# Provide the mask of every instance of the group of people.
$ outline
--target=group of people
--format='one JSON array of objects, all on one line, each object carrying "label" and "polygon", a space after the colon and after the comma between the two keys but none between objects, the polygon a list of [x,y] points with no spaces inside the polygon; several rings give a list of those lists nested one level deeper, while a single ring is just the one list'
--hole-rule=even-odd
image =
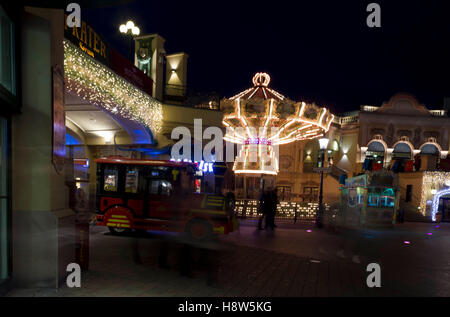
[{"label": "group of people", "polygon": [[[258,229],[261,230],[269,228],[273,230],[276,227],[275,222],[275,216],[277,208],[278,202],[277,192],[276,188],[269,188],[263,192],[261,196],[259,201],[260,211],[262,215],[259,220],[258,225]],[[263,229],[262,224],[265,217],[265,224]]]}]

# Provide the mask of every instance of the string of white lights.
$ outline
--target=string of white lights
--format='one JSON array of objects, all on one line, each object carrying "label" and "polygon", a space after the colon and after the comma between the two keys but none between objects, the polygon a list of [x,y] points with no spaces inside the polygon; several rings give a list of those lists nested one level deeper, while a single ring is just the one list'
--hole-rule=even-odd
[{"label": "string of white lights", "polygon": [[95,105],[101,107],[114,114],[119,114],[120,116],[140,122],[150,128],[152,132],[157,133],[161,132],[163,115],[162,114],[162,104],[134,86],[105,66],[88,56],[68,41],[64,41],[64,70],[67,90],[77,95]]}]

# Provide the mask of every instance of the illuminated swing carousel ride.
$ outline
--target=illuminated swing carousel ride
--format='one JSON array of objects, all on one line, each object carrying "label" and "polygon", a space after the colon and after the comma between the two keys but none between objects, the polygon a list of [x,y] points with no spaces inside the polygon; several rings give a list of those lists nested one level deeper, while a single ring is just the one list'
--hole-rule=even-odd
[{"label": "illuminated swing carousel ride", "polygon": [[294,102],[269,87],[270,77],[267,73],[256,73],[253,78],[253,87],[246,90],[228,99],[222,101],[221,106],[224,114],[223,123],[227,130],[224,139],[240,145],[240,149],[235,159],[233,169],[236,174],[250,174],[254,176],[277,175],[279,170],[278,155],[278,146],[300,140],[306,140],[321,137],[328,131],[334,116],[325,108],[318,107],[314,104],[308,104],[304,102]]}]

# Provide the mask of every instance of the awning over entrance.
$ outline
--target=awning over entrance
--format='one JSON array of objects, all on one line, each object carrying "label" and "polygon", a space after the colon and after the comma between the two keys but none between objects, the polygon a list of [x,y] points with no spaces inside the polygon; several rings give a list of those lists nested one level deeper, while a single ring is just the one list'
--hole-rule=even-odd
[{"label": "awning over entrance", "polygon": [[66,119],[78,127],[82,132],[88,136],[91,135],[104,138],[105,143],[114,143],[114,136],[123,134],[125,132],[129,135],[132,144],[152,144],[153,141],[151,133],[148,128],[139,122],[118,116],[112,114],[98,106],[93,105],[79,97],[72,94],[65,93],[65,103]]},{"label": "awning over entrance", "polygon": [[99,62],[93,59],[69,42],[64,40],[64,50],[65,54],[64,69],[67,96],[66,103],[67,118],[83,130],[100,133],[106,133],[103,131],[116,131],[122,128],[127,131],[135,144],[154,144],[154,135],[160,133],[162,126],[162,104],[131,84],[108,68]]}]

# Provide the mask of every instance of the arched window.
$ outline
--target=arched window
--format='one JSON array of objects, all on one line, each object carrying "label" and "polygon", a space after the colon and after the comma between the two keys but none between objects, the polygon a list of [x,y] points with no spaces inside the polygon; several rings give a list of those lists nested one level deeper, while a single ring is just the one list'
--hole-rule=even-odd
[{"label": "arched window", "polygon": [[375,141],[372,141],[368,144],[368,148],[366,154],[366,159],[374,160],[376,162],[380,164],[383,164],[385,155],[386,148],[384,144],[382,142],[373,140]]},{"label": "arched window", "polygon": [[371,142],[368,147],[368,151],[375,152],[380,152],[384,153],[385,152],[385,148],[384,146],[381,142],[375,141],[373,142]]},{"label": "arched window", "polygon": [[440,153],[439,149],[435,144],[429,143],[428,144],[424,144],[421,148],[420,154],[424,154],[439,155]]},{"label": "arched window", "polygon": [[393,158],[403,158],[410,159],[412,156],[412,151],[411,147],[408,143],[404,142],[399,142],[394,146],[393,153]]}]

